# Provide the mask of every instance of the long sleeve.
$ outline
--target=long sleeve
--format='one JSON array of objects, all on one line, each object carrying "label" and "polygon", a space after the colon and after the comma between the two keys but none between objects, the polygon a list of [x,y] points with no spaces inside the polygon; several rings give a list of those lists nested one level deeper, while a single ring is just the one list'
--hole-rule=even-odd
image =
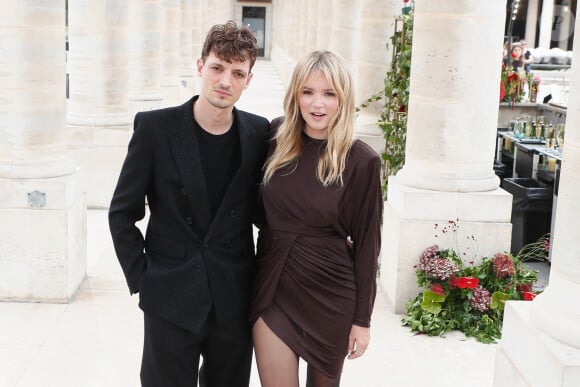
[{"label": "long sleeve", "polygon": [[380,178],[381,162],[377,154],[366,158],[352,161],[357,163],[347,187],[349,191],[347,206],[351,221],[351,235],[352,239],[357,291],[357,300],[354,324],[365,327],[370,326],[370,321],[376,295],[376,275],[381,242],[381,230],[383,199]]},{"label": "long sleeve", "polygon": [[138,292],[140,279],[146,268],[146,262],[144,250],[144,237],[135,224],[145,216],[145,199],[150,180],[153,157],[150,143],[142,117],[140,113],[135,116],[134,131],[128,147],[128,152],[122,168],[109,210],[109,225],[116,253],[127,281],[129,289],[132,294]]}]

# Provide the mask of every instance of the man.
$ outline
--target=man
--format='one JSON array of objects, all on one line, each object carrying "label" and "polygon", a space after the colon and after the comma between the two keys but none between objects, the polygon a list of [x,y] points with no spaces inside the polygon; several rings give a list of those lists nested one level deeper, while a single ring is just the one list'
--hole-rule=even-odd
[{"label": "man", "polygon": [[[199,384],[206,387],[248,387],[252,353],[248,310],[255,256],[251,223],[258,179],[266,150],[265,135],[270,123],[264,118],[237,110],[234,105],[251,80],[257,49],[256,39],[249,29],[231,21],[211,27],[196,66],[201,82],[200,94],[180,106],[136,114],[134,131],[110,207],[109,222],[116,252],[132,294],[138,293],[145,324],[141,378],[142,386],[197,386],[199,359],[204,358],[199,372]],[[145,199],[149,205],[150,216],[145,237],[134,224],[145,216]]]}]

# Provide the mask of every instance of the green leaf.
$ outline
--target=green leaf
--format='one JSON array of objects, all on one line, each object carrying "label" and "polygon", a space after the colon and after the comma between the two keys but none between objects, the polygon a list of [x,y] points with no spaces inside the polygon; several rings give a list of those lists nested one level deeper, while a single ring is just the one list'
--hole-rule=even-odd
[{"label": "green leaf", "polygon": [[492,294],[491,299],[491,309],[496,309],[503,310],[505,306],[505,302],[511,299],[510,295],[499,291],[496,291]]},{"label": "green leaf", "polygon": [[441,295],[433,292],[430,290],[425,290],[423,294],[423,299],[421,304],[421,308],[426,311],[427,311],[436,315],[440,312],[442,308],[442,304],[445,300],[445,295]]}]

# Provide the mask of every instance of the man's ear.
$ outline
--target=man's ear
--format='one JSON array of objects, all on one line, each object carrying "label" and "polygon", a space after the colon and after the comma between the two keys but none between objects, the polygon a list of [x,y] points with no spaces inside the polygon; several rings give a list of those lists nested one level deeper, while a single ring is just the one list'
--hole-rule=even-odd
[{"label": "man's ear", "polygon": [[198,76],[201,76],[203,67],[204,65],[203,61],[200,57],[198,60],[197,58],[197,64],[196,64]]},{"label": "man's ear", "polygon": [[247,88],[249,85],[253,76],[253,74],[251,71],[248,75],[244,88]]}]

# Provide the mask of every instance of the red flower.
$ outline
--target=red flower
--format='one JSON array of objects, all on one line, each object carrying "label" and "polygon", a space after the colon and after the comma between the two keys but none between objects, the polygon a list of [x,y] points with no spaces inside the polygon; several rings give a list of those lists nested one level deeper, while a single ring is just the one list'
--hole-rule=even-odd
[{"label": "red flower", "polygon": [[461,277],[457,279],[456,283],[457,287],[458,287],[462,289],[474,289],[478,284],[478,279],[474,277]]},{"label": "red flower", "polygon": [[532,290],[532,285],[528,283],[524,283],[526,284],[520,284],[516,286],[516,290],[520,293],[522,294],[526,292],[531,292]]},{"label": "red flower", "polygon": [[523,292],[523,299],[527,301],[531,301],[538,295],[534,293],[526,291],[527,292]]},{"label": "red flower", "polygon": [[512,74],[507,75],[506,80],[509,82],[515,82],[519,81],[519,77],[517,73],[515,72],[510,73]]},{"label": "red flower", "polygon": [[444,289],[443,288],[441,284],[435,283],[433,284],[431,284],[430,289],[433,293],[440,295],[445,295]]}]

